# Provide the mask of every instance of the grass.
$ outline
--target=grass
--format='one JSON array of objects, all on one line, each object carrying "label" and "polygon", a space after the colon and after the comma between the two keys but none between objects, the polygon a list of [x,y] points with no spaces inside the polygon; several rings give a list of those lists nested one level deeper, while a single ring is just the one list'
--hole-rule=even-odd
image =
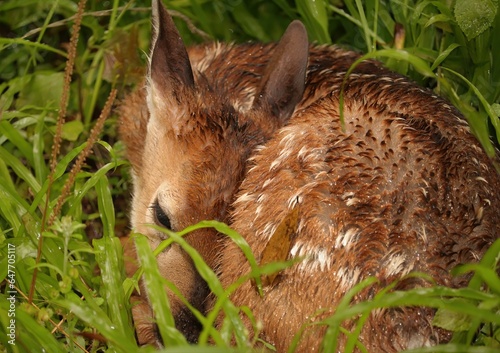
[{"label": "grass", "polygon": [[[149,1],[86,1],[80,30],[73,28],[79,3],[71,0],[3,0],[0,6],[0,352],[148,352],[149,348],[139,348],[135,343],[128,299],[139,278],[125,279],[123,267],[123,255],[118,237],[127,233],[127,215],[131,184],[122,143],[116,134],[117,117],[109,109],[115,88],[120,97],[142,78],[149,41]],[[461,110],[488,154],[492,156],[499,140],[500,88],[500,53],[500,14],[497,0],[454,1],[455,8],[451,9],[446,1],[300,0],[295,3],[283,0],[266,1],[202,1],[172,0],[167,3],[186,43],[196,43],[208,38],[231,41],[277,40],[291,19],[300,18],[306,24],[311,40],[323,43],[338,43],[382,60],[390,67],[443,95]],[[439,348],[414,350],[413,352],[497,352],[500,346],[500,281],[497,270],[500,244],[497,240],[479,263],[456,270],[476,273],[468,288],[458,289],[436,287],[402,293],[384,289],[372,302],[350,304],[350,298],[374,279],[361,283],[348,294],[333,316],[320,323],[328,326],[324,344],[325,351],[333,351],[344,320],[355,319],[358,327],[350,336],[348,352],[361,347],[356,337],[370,310],[401,305],[427,305],[439,309],[435,324],[456,332],[451,343]],[[218,298],[216,309],[225,311],[228,317],[219,331],[212,327],[216,311],[205,317],[197,313],[204,326],[199,348],[187,347],[184,340],[173,327],[171,317],[154,257],[143,237],[137,235],[137,245],[155,309],[162,314],[162,337],[172,345],[168,352],[214,352],[247,351],[255,342],[249,340],[234,305],[225,298],[239,283],[224,290],[215,275],[179,235],[171,234],[170,241],[178,241],[193,258],[198,269]],[[213,226],[245,247],[245,241],[223,224],[206,222],[190,228]],[[268,265],[262,269],[254,268],[253,277],[274,271],[281,265]],[[228,340],[232,332],[236,337],[236,348],[230,348]],[[72,34],[78,34],[78,44],[70,45]],[[10,335],[12,324],[15,328],[15,346]],[[484,13],[475,13],[472,8],[483,8]],[[216,347],[205,347],[210,339]],[[473,15],[483,20],[475,23]]]}]

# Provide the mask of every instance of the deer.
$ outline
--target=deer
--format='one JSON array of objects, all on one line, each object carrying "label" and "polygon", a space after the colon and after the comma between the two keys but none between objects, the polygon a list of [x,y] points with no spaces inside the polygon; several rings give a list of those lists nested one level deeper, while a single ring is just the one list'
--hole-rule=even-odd
[{"label": "deer", "polygon": [[[430,286],[428,280],[408,275],[413,272],[426,273],[436,284],[459,288],[467,285],[471,275],[452,276],[450,271],[458,265],[478,261],[500,233],[500,178],[492,159],[486,155],[460,112],[448,102],[374,60],[363,61],[346,75],[360,54],[331,45],[310,44],[305,26],[293,20],[278,43],[208,43],[186,47],[162,2],[153,0],[151,50],[145,84],[125,98],[119,108],[120,132],[132,168],[133,192],[130,218],[133,230],[146,236],[153,250],[167,237],[149,224],[155,224],[176,232],[205,219],[226,222],[246,240],[257,260],[261,259],[282,221],[294,215],[283,260],[300,259],[271,278],[261,296],[249,279],[229,297],[238,306],[248,306],[263,328],[257,333],[246,318],[247,329],[282,352],[287,351],[296,333],[303,330],[296,352],[319,351],[325,327],[311,324],[334,312],[340,300],[354,286],[369,277],[376,277],[377,284],[353,297],[355,302],[372,299],[379,288],[395,282],[395,291]],[[358,338],[369,352],[395,352],[409,348],[429,346],[450,340],[451,333],[432,326],[433,308],[414,307],[384,309],[371,313]],[[252,270],[240,247],[214,229],[204,228],[184,236],[226,287]],[[192,306],[206,314],[215,300],[182,247],[174,243],[156,257],[161,274],[175,285]],[[132,310],[138,343],[163,347],[145,291],[135,295]],[[177,327],[190,342],[196,342],[201,328],[195,317],[173,293],[166,290]],[[341,336],[338,351],[342,351],[346,338]],[[133,246],[127,246],[125,252],[133,254]]]}]

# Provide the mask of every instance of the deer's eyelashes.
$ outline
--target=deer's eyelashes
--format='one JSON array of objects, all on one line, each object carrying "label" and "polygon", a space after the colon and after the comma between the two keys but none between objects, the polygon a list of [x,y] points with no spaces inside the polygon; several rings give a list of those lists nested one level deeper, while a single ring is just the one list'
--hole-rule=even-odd
[{"label": "deer's eyelashes", "polygon": [[169,216],[168,216],[160,205],[157,198],[151,207],[151,208],[153,212],[154,220],[155,224],[162,226],[170,230],[172,230],[171,223]]}]

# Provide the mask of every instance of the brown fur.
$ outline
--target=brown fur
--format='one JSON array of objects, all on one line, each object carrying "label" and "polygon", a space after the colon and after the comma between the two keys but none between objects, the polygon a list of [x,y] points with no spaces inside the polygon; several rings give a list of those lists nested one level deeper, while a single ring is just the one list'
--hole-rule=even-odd
[{"label": "brown fur", "polygon": [[[289,257],[306,257],[303,261],[280,273],[277,282],[260,298],[250,283],[245,284],[230,298],[238,305],[248,305],[263,324],[262,337],[283,352],[302,325],[318,320],[333,312],[341,297],[353,286],[369,276],[376,276],[381,283],[358,294],[356,301],[372,298],[377,289],[414,271],[426,272],[439,284],[455,287],[465,286],[469,277],[452,277],[448,271],[458,264],[477,261],[500,233],[500,178],[458,112],[444,101],[373,61],[360,64],[345,85],[344,130],[340,123],[339,93],[345,74],[358,55],[332,46],[308,46],[304,31],[298,23],[292,25],[279,44],[211,44],[185,49],[170,19],[159,2],[153,2],[155,28],[148,84],[122,102],[120,131],[135,175],[132,226],[148,237],[154,249],[165,236],[146,226],[150,223],[160,223],[168,217],[171,229],[178,230],[207,218],[227,222],[248,241],[258,261],[274,229],[298,201],[300,211],[298,226]],[[448,340],[449,334],[431,327],[433,311],[421,308],[380,310],[370,315],[360,339],[371,352],[391,352]],[[220,237],[213,229],[190,233],[185,239],[199,251],[209,266],[218,270],[223,283],[226,287],[250,269],[238,246]],[[184,252],[176,244],[157,257],[160,269],[201,312],[208,310],[208,290]],[[161,346],[146,297],[136,296],[133,312],[139,342]],[[176,297],[168,293],[177,325],[194,342],[200,328]],[[318,351],[323,327],[307,327],[298,351]],[[429,285],[422,280],[404,279],[396,289],[407,289]],[[314,316],[318,309],[325,309],[324,316]],[[304,85],[307,54],[307,79]]]},{"label": "brown fur", "polygon": [[[331,94],[307,104],[307,108],[298,107],[288,126],[278,131],[273,138],[251,158],[251,167],[240,188],[230,223],[248,242],[258,260],[278,224],[290,211],[297,197],[300,206],[299,223],[292,256],[306,256],[303,262],[282,272],[278,283],[261,298],[250,283],[246,283],[231,298],[236,305],[248,305],[263,324],[262,338],[276,345],[277,351],[283,352],[304,323],[316,321],[314,313],[323,308],[330,314],[344,294],[356,284],[370,276],[378,277],[382,287],[414,271],[428,273],[438,284],[455,287],[466,286],[468,277],[452,277],[449,271],[457,265],[476,261],[500,234],[498,186],[499,177],[455,109],[433,95],[395,74],[378,72],[376,76],[369,74],[355,74],[350,77],[345,96],[345,133],[340,126],[338,100],[342,76],[322,76],[321,81],[333,89]],[[361,342],[372,352],[393,352],[412,347],[435,344],[449,339],[449,334],[431,327],[432,309],[386,309],[371,317],[361,334]],[[222,284],[228,285],[251,270],[237,245],[228,242],[220,263]],[[317,327],[311,326],[305,334],[298,351],[310,351],[319,347]],[[399,283],[396,289],[407,289],[430,285],[422,280],[408,279]],[[357,295],[356,301],[371,299],[376,292],[375,288]],[[305,93],[305,101],[316,94],[312,88]],[[310,70],[307,88],[317,77]],[[313,63],[316,55],[314,48],[310,54]]]}]

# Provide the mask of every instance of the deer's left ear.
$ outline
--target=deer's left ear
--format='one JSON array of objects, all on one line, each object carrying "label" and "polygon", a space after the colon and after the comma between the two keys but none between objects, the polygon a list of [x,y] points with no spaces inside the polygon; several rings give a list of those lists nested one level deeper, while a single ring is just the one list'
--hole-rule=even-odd
[{"label": "deer's left ear", "polygon": [[275,49],[265,71],[254,105],[254,109],[270,109],[269,114],[278,119],[278,124],[283,125],[291,116],[296,106],[301,100],[304,92],[306,73],[308,61],[309,47],[307,32],[304,26],[300,21],[296,20],[290,24]]}]

